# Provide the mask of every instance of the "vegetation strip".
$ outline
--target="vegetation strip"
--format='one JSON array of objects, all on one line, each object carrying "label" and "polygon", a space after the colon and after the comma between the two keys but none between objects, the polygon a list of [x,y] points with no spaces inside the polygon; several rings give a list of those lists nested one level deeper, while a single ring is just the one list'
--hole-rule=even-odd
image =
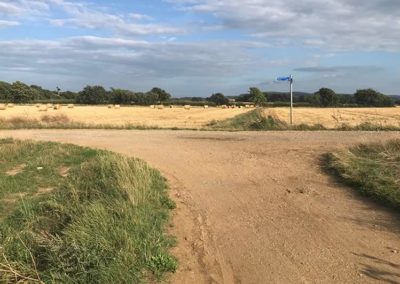
[{"label": "vegetation strip", "polygon": [[328,154],[326,157],[326,167],[330,170],[344,182],[353,186],[363,194],[371,197],[376,200],[395,208],[400,209],[400,139],[389,141],[385,143],[379,143],[361,144],[353,147],[347,150]]},{"label": "vegetation strip", "polygon": [[258,108],[256,109],[222,121],[211,121],[208,125],[209,128],[216,130],[245,131],[252,131],[285,130],[312,131],[327,130],[350,131],[399,131],[400,127],[392,125],[383,125],[366,122],[355,126],[351,126],[346,124],[342,124],[332,130],[331,128],[327,129],[323,125],[319,124],[310,125],[306,124],[291,125],[274,116],[265,114],[263,108]]},{"label": "vegetation strip", "polygon": [[178,263],[168,252],[175,242],[165,231],[171,210],[176,205],[168,198],[166,182],[159,172],[151,168],[141,160],[126,157],[109,152],[55,143],[39,143],[2,139],[0,143],[0,282],[13,283],[27,282],[32,283],[125,283],[153,282],[164,279],[166,272],[175,272]]}]

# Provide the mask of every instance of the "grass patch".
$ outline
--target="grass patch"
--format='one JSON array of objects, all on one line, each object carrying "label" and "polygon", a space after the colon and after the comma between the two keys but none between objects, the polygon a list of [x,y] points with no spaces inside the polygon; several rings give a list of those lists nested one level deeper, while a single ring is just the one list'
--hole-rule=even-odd
[{"label": "grass patch", "polygon": [[331,153],[326,156],[326,166],[344,182],[353,186],[363,194],[373,198],[390,206],[395,208],[400,209],[400,140],[398,139],[383,143],[379,143],[361,144],[351,148],[346,151]]},{"label": "grass patch", "polygon": [[219,121],[213,121],[207,125],[213,129],[220,130],[247,131],[254,131],[277,130],[324,130],[325,128],[321,125],[308,125],[304,124],[291,126],[285,122],[282,121],[277,118],[270,115],[266,116],[262,107],[256,109],[225,120]]},{"label": "grass patch", "polygon": [[114,153],[75,146],[55,143],[39,143],[2,139],[0,143],[0,282],[11,283],[29,282],[50,283],[128,283],[153,282],[164,279],[166,272],[174,272],[177,267],[177,260],[168,253],[175,241],[165,233],[170,211],[176,205],[168,198],[166,182],[159,172],[151,168],[141,160],[125,157]]}]

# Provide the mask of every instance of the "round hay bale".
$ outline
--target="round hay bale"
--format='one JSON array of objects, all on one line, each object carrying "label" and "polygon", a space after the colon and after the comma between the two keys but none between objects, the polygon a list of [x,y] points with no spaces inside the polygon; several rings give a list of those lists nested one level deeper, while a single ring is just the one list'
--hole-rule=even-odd
[{"label": "round hay bale", "polygon": [[14,104],[12,103],[6,105],[8,106],[6,107],[10,108],[14,108]]},{"label": "round hay bale", "polygon": [[162,110],[164,109],[164,106],[163,105],[159,105],[158,104],[157,109]]},{"label": "round hay bale", "polygon": [[39,112],[47,112],[48,108],[47,105],[41,105],[39,109]]},{"label": "round hay bale", "polygon": [[185,105],[184,108],[186,110],[190,110],[191,108],[191,106],[189,105]]},{"label": "round hay bale", "polygon": [[61,109],[61,105],[59,104],[57,104],[53,106],[53,109],[56,110],[60,110]]},{"label": "round hay bale", "polygon": [[114,108],[113,107],[113,105],[108,105],[107,107],[110,109]]},{"label": "round hay bale", "polygon": [[223,109],[227,109],[229,107],[226,105],[222,105],[221,108]]},{"label": "round hay bale", "polygon": [[0,104],[0,110],[6,110],[7,109],[7,105],[5,104]]},{"label": "round hay bale", "polygon": [[40,108],[41,104],[35,104],[36,109],[37,108]]},{"label": "round hay bale", "polygon": [[114,109],[120,109],[122,107],[120,105],[116,105],[115,104]]},{"label": "round hay bale", "polygon": [[210,107],[208,105],[204,105],[204,109],[206,109]]},{"label": "round hay bale", "polygon": [[155,106],[154,105],[150,105],[150,108],[155,109]]},{"label": "round hay bale", "polygon": [[171,109],[175,107],[172,105],[170,105],[169,108],[171,108]]},{"label": "round hay bale", "polygon": [[74,104],[68,104],[68,108],[71,109],[75,108],[74,107]]},{"label": "round hay bale", "polygon": [[250,105],[245,105],[245,108],[250,108]]}]

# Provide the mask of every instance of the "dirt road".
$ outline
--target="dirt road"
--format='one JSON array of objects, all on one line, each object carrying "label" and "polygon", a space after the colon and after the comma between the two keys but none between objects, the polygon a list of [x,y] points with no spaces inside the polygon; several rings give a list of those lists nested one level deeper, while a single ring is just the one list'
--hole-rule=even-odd
[{"label": "dirt road", "polygon": [[322,153],[359,142],[374,141],[396,137],[400,138],[400,133],[320,132],[287,132],[241,133],[166,131],[127,131],[77,130],[70,131],[34,130],[28,131],[1,131],[0,136],[68,142],[88,146],[103,148],[142,158],[162,171],[171,184],[173,197],[179,202],[171,231],[178,237],[179,246],[173,251],[180,259],[181,265],[178,273],[171,278],[173,283],[400,283],[400,221],[398,213],[391,212],[361,197],[354,192],[323,173],[318,165]]}]

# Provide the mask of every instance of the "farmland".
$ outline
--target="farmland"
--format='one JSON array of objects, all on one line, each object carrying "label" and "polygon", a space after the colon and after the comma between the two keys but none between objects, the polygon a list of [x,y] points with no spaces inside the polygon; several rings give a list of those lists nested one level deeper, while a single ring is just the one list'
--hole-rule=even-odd
[{"label": "farmland", "polygon": [[[365,123],[369,123],[382,126],[400,126],[400,108],[395,108],[294,108],[294,124],[305,124],[309,125],[320,124],[326,128],[330,129],[337,128],[345,124],[352,126],[356,126]],[[282,121],[289,122],[289,108],[272,108],[266,109],[265,113],[274,117]]]},{"label": "farmland", "polygon": [[121,126],[129,124],[148,127],[171,128],[201,128],[208,124],[211,120],[221,120],[233,117],[240,114],[245,113],[249,109],[238,109],[240,108],[231,109],[192,107],[188,110],[181,107],[158,109],[153,109],[149,107],[122,107],[119,109],[109,108],[106,106],[76,106],[72,109],[63,106],[60,110],[49,109],[45,112],[41,112],[34,106],[16,106],[0,112],[0,119],[10,119],[14,118],[33,119],[39,119],[43,116],[64,115],[74,122],[96,125],[110,125]]},{"label": "farmland", "polygon": [[[5,120],[16,119],[39,120],[45,117],[47,121],[54,117],[62,117],[63,119],[73,123],[80,123],[85,126],[92,126],[101,128],[102,124],[111,127],[123,127],[127,125],[138,126],[146,128],[168,128],[191,129],[204,129],[213,121],[221,121],[233,118],[250,110],[246,108],[233,108],[224,109],[220,107],[212,107],[208,108],[198,107],[192,107],[188,110],[183,107],[165,107],[161,109],[146,107],[133,107],[109,108],[106,106],[76,106],[72,109],[65,106],[58,110],[50,108],[46,111],[39,111],[39,107],[24,105],[25,106],[17,105],[12,108],[8,108],[5,110],[0,110],[0,119]],[[345,125],[352,127],[365,123],[369,123],[383,127],[388,126],[400,127],[400,108],[294,108],[294,123],[297,125],[303,124],[310,125],[320,124],[327,129],[333,129],[341,127]],[[265,114],[283,122],[289,122],[289,108],[282,108],[265,108]]]}]

